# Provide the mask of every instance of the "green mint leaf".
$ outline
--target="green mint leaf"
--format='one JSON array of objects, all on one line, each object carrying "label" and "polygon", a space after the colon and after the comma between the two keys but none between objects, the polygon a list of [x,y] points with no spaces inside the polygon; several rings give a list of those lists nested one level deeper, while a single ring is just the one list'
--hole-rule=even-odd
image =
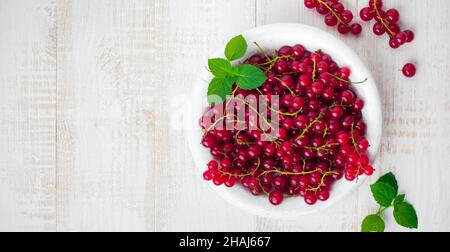
[{"label": "green mint leaf", "polygon": [[378,203],[380,205],[384,207],[389,207],[396,196],[396,192],[394,188],[389,184],[382,182],[376,182],[370,186],[374,198]]},{"label": "green mint leaf", "polygon": [[230,74],[233,76],[236,76],[239,72],[239,66],[232,66],[230,70]]},{"label": "green mint leaf", "polygon": [[395,205],[394,204],[394,209],[393,214],[395,219],[398,224],[404,227],[409,228],[415,228],[415,230],[418,226],[418,218],[415,210],[413,206],[410,204],[406,202],[402,202]]},{"label": "green mint leaf", "polygon": [[228,60],[220,58],[214,58],[208,60],[208,65],[209,69],[215,77],[224,78],[230,73],[231,69],[231,64]]},{"label": "green mint leaf", "polygon": [[241,88],[247,90],[251,90],[261,86],[267,79],[265,75],[262,70],[252,65],[245,64],[240,66],[236,75],[236,84]]},{"label": "green mint leaf", "polygon": [[236,59],[242,58],[245,54],[247,50],[248,45],[245,39],[242,35],[239,35],[230,40],[226,46],[225,53],[225,55],[229,61],[238,60]]},{"label": "green mint leaf", "polygon": [[396,195],[398,192],[398,184],[394,174],[391,172],[388,173],[379,178],[377,182],[382,182],[386,183],[390,185],[394,188]]},{"label": "green mint leaf", "polygon": [[209,105],[214,105],[218,104],[222,102],[226,99],[226,96],[231,94],[232,90],[232,86],[234,82],[234,79],[230,77],[225,78],[221,78],[215,77],[210,83],[208,89],[208,97],[207,97]]},{"label": "green mint leaf", "polygon": [[361,227],[361,231],[364,232],[384,232],[385,228],[385,224],[383,220],[380,216],[376,215],[368,215],[363,221]]},{"label": "green mint leaf", "polygon": [[394,200],[394,206],[398,204],[403,203],[405,199],[405,194],[400,194],[402,195],[398,195]]}]

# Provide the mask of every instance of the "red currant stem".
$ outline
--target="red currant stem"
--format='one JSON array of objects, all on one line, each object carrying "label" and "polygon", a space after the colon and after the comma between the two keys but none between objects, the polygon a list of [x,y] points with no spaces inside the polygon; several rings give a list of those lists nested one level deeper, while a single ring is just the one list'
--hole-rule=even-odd
[{"label": "red currant stem", "polygon": [[[279,114],[287,116],[295,116],[302,112],[303,108],[301,108],[297,111],[293,113],[282,112],[272,108],[273,107],[269,106],[269,109]],[[260,88],[256,88],[257,92],[261,95],[265,95],[258,89]]]},{"label": "red currant stem", "polygon": [[318,0],[318,2],[325,6],[326,8],[330,10],[330,11],[337,19],[340,23],[345,25],[345,26],[349,27],[347,23],[343,22],[339,16],[327,3],[322,0]]},{"label": "red currant stem", "polygon": [[[271,124],[267,121],[267,119],[260,114],[257,110],[245,101],[237,97],[233,97],[233,99],[239,100],[245,104],[256,113],[259,117],[263,118],[263,119],[268,126],[273,130],[275,130],[274,129]],[[272,139],[271,136],[266,133],[262,130],[258,128],[258,129],[262,131],[262,132],[268,139]],[[277,139],[274,139],[270,142],[274,142],[277,146],[278,144],[275,140]],[[236,123],[241,122],[243,121],[236,120],[238,121],[230,121],[232,122],[236,122]]]},{"label": "red currant stem", "polygon": [[355,140],[354,136],[353,132],[354,134],[354,121],[351,126],[351,138],[353,145],[354,148],[356,153],[359,155],[357,156],[361,156],[361,154],[358,149],[357,146],[356,140]]},{"label": "red currant stem", "polygon": [[328,134],[328,130],[329,130],[328,126],[326,126],[323,134],[322,138],[325,138]]},{"label": "red currant stem", "polygon": [[314,57],[313,62],[313,68],[312,77],[312,81],[315,81],[316,69],[316,61]]},{"label": "red currant stem", "polygon": [[339,104],[332,104],[332,105],[327,108],[339,107],[346,108],[352,107],[350,106],[352,105]]},{"label": "red currant stem", "polygon": [[224,116],[223,116],[216,120],[209,128],[205,130],[204,134],[208,133],[210,131],[215,127],[216,127],[219,122],[224,120],[224,119],[229,117],[230,116],[234,116],[232,115],[226,115]]},{"label": "red currant stem", "polygon": [[[238,88],[238,86],[236,86],[233,91],[232,90],[231,96],[234,97],[236,92],[237,92]],[[229,102],[228,100],[228,102],[227,105]]]},{"label": "red currant stem", "polygon": [[318,151],[321,150],[329,151],[330,149],[329,147],[333,146],[337,146],[340,144],[338,143],[333,143],[331,144],[326,144],[318,147],[314,147],[308,146],[304,147],[305,149],[314,150]]},{"label": "red currant stem", "polygon": [[[294,75],[299,74],[296,72],[284,72],[283,75]],[[277,76],[281,77],[282,75],[283,74],[277,74]]]},{"label": "red currant stem", "polygon": [[296,97],[297,95],[292,89],[286,86],[286,87],[293,97]]},{"label": "red currant stem", "polygon": [[325,177],[333,174],[339,174],[336,172],[330,171],[328,172],[322,173],[322,176],[321,181],[318,186],[314,187],[311,187],[306,190],[310,191],[316,191],[320,189],[324,184],[324,181]]},{"label": "red currant stem", "polygon": [[273,111],[276,112],[282,115],[289,116],[295,116],[299,114],[301,111],[302,113],[302,108],[297,111],[293,113],[290,113],[278,111],[272,108],[273,107],[268,107]]},{"label": "red currant stem", "polygon": [[262,184],[260,179],[259,178],[258,176],[257,178],[258,182],[264,194],[267,196],[270,195],[268,194],[270,193],[265,190],[263,185]]},{"label": "red currant stem", "polygon": [[396,35],[389,27],[385,22],[378,9],[377,4],[378,0],[374,0],[373,6],[374,4],[374,9],[382,24],[386,29],[388,31],[390,36],[392,37]]},{"label": "red currant stem", "polygon": [[[291,94],[292,96],[296,97],[297,95],[292,89],[287,86],[286,87]],[[276,77],[274,78],[280,82],[282,82],[282,80],[280,78]]]},{"label": "red currant stem", "polygon": [[262,66],[270,64],[274,64],[277,60],[282,59],[292,59],[292,57],[288,55],[284,56],[277,56],[272,59],[271,59],[267,62],[259,64],[258,65],[258,66]]},{"label": "red currant stem", "polygon": [[242,145],[242,144],[248,146],[251,144],[255,144],[252,142],[243,142],[238,139],[239,134],[244,130],[240,130],[238,131],[237,132],[234,138],[236,139],[237,144]]},{"label": "red currant stem", "polygon": [[319,169],[315,169],[315,170],[303,172],[290,172],[278,170],[271,170],[265,171],[258,176],[259,177],[265,175],[269,173],[275,173],[283,175],[306,175],[311,174],[316,172],[320,172],[322,174],[338,174],[335,172],[328,172],[324,173]]},{"label": "red currant stem", "polygon": [[358,168],[356,172],[357,176],[356,177],[356,182],[358,182],[360,174],[361,167],[362,168],[364,168],[360,165],[358,165]]},{"label": "red currant stem", "polygon": [[267,121],[267,119],[260,114],[254,107],[249,104],[244,100],[240,98],[236,97],[233,99],[236,99],[244,103],[245,104],[252,110],[260,117],[261,117],[268,126],[273,130],[274,130],[274,129],[271,124]]},{"label": "red currant stem", "polygon": [[240,177],[238,178],[245,177],[251,175],[251,173],[245,174],[235,174],[228,172],[222,171],[220,168],[219,171],[222,175],[226,175],[232,177]]},{"label": "red currant stem", "polygon": [[302,132],[295,140],[297,140],[303,137],[306,133],[317,121],[321,119],[322,115],[323,114],[319,114],[313,121],[308,124]]},{"label": "red currant stem", "polygon": [[[237,84],[236,86],[233,90],[230,95],[232,97],[234,97],[236,92],[237,92],[238,88]],[[231,99],[229,99],[227,100],[225,105],[228,106],[229,102],[230,104]]]},{"label": "red currant stem", "polygon": [[331,76],[340,81],[342,81],[346,83],[353,84],[361,84],[367,81],[368,80],[367,76],[363,81],[356,82],[352,82],[348,80],[343,79],[333,74],[327,72],[326,74],[327,74]]},{"label": "red currant stem", "polygon": [[256,168],[251,174],[252,175],[254,175],[256,172],[257,171],[259,170],[261,162],[260,158],[258,158],[258,162]]},{"label": "red currant stem", "polygon": [[271,60],[271,59],[267,54],[257,42],[255,41],[254,43],[257,47],[260,52],[265,56],[269,63]]},{"label": "red currant stem", "polygon": [[333,165],[334,161],[330,159],[329,162],[330,167]]}]

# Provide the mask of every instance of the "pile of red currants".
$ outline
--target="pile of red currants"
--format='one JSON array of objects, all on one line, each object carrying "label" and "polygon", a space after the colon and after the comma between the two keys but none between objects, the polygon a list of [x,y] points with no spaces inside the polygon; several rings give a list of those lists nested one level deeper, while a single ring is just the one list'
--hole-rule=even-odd
[{"label": "pile of red currants", "polygon": [[[329,198],[333,183],[343,177],[350,182],[362,175],[371,176],[374,171],[368,156],[369,143],[365,136],[367,127],[362,116],[363,102],[352,89],[350,68],[338,66],[329,55],[321,51],[311,52],[300,45],[282,47],[272,55],[265,52],[253,55],[244,62],[257,66],[266,73],[267,80],[262,86],[253,90],[243,90],[234,85],[232,95],[221,104],[211,107],[200,119],[200,125],[204,133],[201,144],[210,150],[212,159],[202,177],[218,186],[223,185],[230,187],[240,184],[254,195],[267,195],[270,202],[274,205],[280,205],[285,197],[302,197],[307,204],[312,205],[319,201],[324,201]],[[265,112],[279,115],[279,127],[272,138],[268,135],[270,130],[264,130],[262,126],[268,121],[259,120],[255,129],[239,129],[236,125],[240,122],[234,114],[225,112],[245,110],[245,125],[250,124],[251,118],[249,112],[258,110],[243,97],[255,96],[258,104],[262,99],[269,104],[274,103],[274,95],[279,96],[279,105],[276,110],[269,106]],[[225,130],[217,125],[228,126]],[[257,115],[262,115],[260,110]]]}]

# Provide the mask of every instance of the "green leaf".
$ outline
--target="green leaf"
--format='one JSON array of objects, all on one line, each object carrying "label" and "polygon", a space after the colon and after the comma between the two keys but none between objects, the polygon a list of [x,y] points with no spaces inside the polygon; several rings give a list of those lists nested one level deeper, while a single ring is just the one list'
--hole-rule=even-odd
[{"label": "green leaf", "polygon": [[230,70],[230,74],[233,76],[236,76],[239,72],[239,66],[232,66]]},{"label": "green leaf", "polygon": [[237,79],[236,80],[236,84],[241,88],[247,90],[251,90],[261,86],[267,79],[265,75],[262,70],[252,65],[246,64],[241,66],[240,66],[236,75]]},{"label": "green leaf", "polygon": [[389,207],[396,196],[396,192],[394,188],[389,184],[382,182],[376,182],[370,186],[373,196],[378,203],[382,206],[385,207]]},{"label": "green leaf", "polygon": [[383,220],[380,216],[376,215],[368,215],[363,221],[361,227],[361,231],[364,232],[384,232],[385,228],[385,224]]},{"label": "green leaf", "polygon": [[225,55],[229,61],[231,61],[236,60],[244,56],[247,50],[248,45],[245,39],[242,35],[239,35],[230,40],[227,45],[225,51]]},{"label": "green leaf", "polygon": [[396,195],[398,192],[398,184],[394,174],[391,172],[388,173],[379,178],[377,182],[382,182],[386,183],[390,185],[394,188]]},{"label": "green leaf", "polygon": [[220,58],[214,58],[208,60],[208,65],[209,69],[215,77],[224,78],[231,72],[231,64],[228,60]]},{"label": "green leaf", "polygon": [[405,194],[400,194],[402,195],[398,195],[394,200],[394,206],[397,204],[403,203],[405,199]]},{"label": "green leaf", "polygon": [[208,95],[207,99],[209,104],[214,105],[218,104],[222,102],[226,99],[226,96],[231,94],[232,90],[232,86],[234,82],[234,79],[230,77],[225,78],[221,78],[215,77],[210,83],[208,89]]},{"label": "green leaf", "polygon": [[402,202],[395,205],[394,204],[394,209],[393,214],[395,219],[398,224],[404,227],[409,228],[417,228],[418,226],[418,218],[415,210],[413,206],[410,204],[406,202]]}]

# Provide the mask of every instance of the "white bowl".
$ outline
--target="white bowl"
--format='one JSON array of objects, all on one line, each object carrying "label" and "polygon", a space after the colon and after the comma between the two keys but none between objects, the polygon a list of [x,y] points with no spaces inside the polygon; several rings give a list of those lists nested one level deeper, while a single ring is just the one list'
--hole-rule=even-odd
[{"label": "white bowl", "polygon": [[[373,76],[355,52],[340,40],[327,32],[306,25],[281,23],[258,27],[243,33],[249,45],[247,54],[243,59],[248,57],[257,51],[254,41],[258,42],[265,50],[277,49],[284,45],[290,45],[301,44],[310,51],[321,49],[332,57],[339,66],[348,66],[351,70],[351,80],[357,81],[369,78],[365,83],[353,86],[358,95],[366,102],[363,111],[364,119],[368,126],[367,137],[371,145],[369,152],[371,160],[375,159],[379,148],[382,132],[382,114],[379,94]],[[254,197],[240,185],[229,188],[222,186],[218,187],[208,182],[212,189],[229,202],[242,209],[260,216],[276,218],[288,218],[316,212],[330,206],[356,190],[366,177],[362,175],[358,182],[349,182],[342,179],[334,184],[329,200],[322,202],[318,202],[312,206],[306,204],[302,198],[293,198],[285,199],[281,205],[277,206],[271,205],[266,196]],[[198,125],[198,121],[207,106],[206,99],[207,87],[212,77],[210,73],[204,69],[198,82],[193,85],[193,90],[188,103],[188,110],[185,128],[191,151],[196,164],[199,170],[198,183],[208,183],[203,180],[201,174],[205,171],[207,162],[212,159],[209,151],[200,144],[202,132]],[[224,57],[223,53],[225,45],[219,47],[218,52],[210,57]]]}]

